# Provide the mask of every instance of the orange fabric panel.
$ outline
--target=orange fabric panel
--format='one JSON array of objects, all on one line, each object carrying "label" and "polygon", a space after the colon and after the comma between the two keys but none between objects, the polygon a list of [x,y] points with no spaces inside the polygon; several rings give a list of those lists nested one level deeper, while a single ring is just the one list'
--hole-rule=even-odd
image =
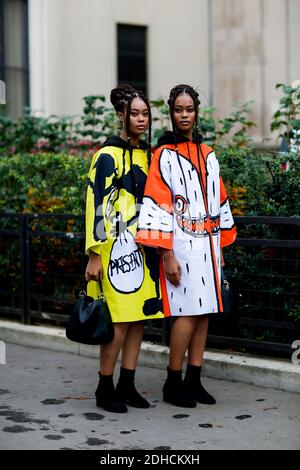
[{"label": "orange fabric panel", "polygon": [[235,225],[233,228],[229,230],[224,229],[222,230],[221,228],[221,237],[220,244],[221,248],[231,245],[235,240],[237,235],[237,231]]},{"label": "orange fabric panel", "polygon": [[153,247],[158,247],[167,249],[171,250],[173,245],[172,237],[172,233],[162,232],[155,230],[138,230],[137,234],[135,239],[137,243],[141,243],[141,244]]},{"label": "orange fabric panel", "polygon": [[158,205],[163,205],[164,209],[173,214],[172,205],[172,195],[170,189],[167,185],[163,180],[161,174],[159,166],[159,159],[164,146],[155,152],[152,160],[147,179],[144,194],[144,196],[148,196],[152,198]]}]

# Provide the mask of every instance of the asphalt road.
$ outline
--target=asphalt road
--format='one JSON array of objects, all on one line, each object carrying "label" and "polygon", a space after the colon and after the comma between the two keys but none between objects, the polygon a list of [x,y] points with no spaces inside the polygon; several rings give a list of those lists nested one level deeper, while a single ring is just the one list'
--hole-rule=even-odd
[{"label": "asphalt road", "polygon": [[94,392],[97,385],[98,360],[70,354],[7,344],[6,365],[0,365],[0,449],[14,450],[18,449],[45,450],[71,449],[118,450],[144,449],[179,450],[266,449],[289,450],[300,449],[300,395],[246,384],[205,378],[203,382],[207,388],[217,399],[217,404],[212,406],[199,405],[194,409],[179,408],[162,402],[162,387],[166,373],[159,369],[140,367],[137,372],[137,388],[152,403],[148,410],[129,409],[128,413],[120,415],[109,413],[95,406]]}]

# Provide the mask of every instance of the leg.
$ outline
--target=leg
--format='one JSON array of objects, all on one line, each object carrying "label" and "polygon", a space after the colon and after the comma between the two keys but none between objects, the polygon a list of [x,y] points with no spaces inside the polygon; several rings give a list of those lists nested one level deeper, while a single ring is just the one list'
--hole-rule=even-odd
[{"label": "leg", "polygon": [[139,353],[143,337],[144,327],[143,322],[134,322],[129,324],[126,337],[122,349],[122,367],[128,369],[135,370],[136,368]]},{"label": "leg", "polygon": [[115,323],[114,326],[115,335],[113,341],[106,345],[101,346],[100,353],[100,374],[99,372],[100,380],[95,394],[96,396],[96,405],[103,408],[108,411],[112,412],[123,413],[127,411],[126,405],[120,401],[119,397],[117,396],[113,381],[113,374],[120,350],[125,340],[128,329],[128,323]]},{"label": "leg", "polygon": [[163,400],[169,402],[176,406],[192,408],[196,406],[196,401],[188,396],[183,388],[182,377],[182,367],[186,351],[196,328],[198,317],[190,316],[186,317],[178,317],[173,325],[171,332],[169,365],[168,370],[168,376],[163,388]]},{"label": "leg", "polygon": [[195,330],[197,324],[198,316],[188,316],[186,317],[178,317],[174,323],[171,331],[170,346],[170,350],[169,365],[170,369],[175,370],[181,370],[186,352],[190,343]]},{"label": "leg", "polygon": [[188,363],[192,365],[201,366],[203,365],[203,357],[205,346],[207,336],[208,326],[208,315],[202,315],[197,317],[197,322],[196,327],[191,339],[188,349]]},{"label": "leg", "polygon": [[215,404],[215,399],[206,391],[201,383],[201,370],[203,363],[203,359],[208,327],[208,315],[203,315],[198,317],[197,325],[193,334],[191,340],[188,350],[188,360],[185,378],[184,381],[184,387],[190,395],[193,398],[198,402],[204,404]]},{"label": "leg", "polygon": [[112,375],[114,371],[119,354],[122,346],[126,338],[129,326],[129,323],[114,323],[114,330],[115,334],[114,338],[112,342],[106,345],[101,346],[100,351],[100,370],[102,375]]},{"label": "leg", "polygon": [[116,389],[119,395],[123,401],[131,406],[138,408],[149,408],[150,404],[138,393],[135,387],[134,382],[135,371],[136,367],[144,330],[143,323],[139,322],[134,322],[129,324],[126,337],[122,349],[122,365],[120,371],[120,377]]}]

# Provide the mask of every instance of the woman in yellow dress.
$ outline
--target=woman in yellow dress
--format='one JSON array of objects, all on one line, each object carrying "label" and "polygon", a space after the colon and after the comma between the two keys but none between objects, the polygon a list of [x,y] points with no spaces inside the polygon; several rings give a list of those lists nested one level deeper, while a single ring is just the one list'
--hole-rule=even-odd
[{"label": "woman in yellow dress", "polygon": [[[88,294],[97,299],[100,293],[99,281],[102,281],[103,290],[114,324],[115,336],[113,341],[109,344],[101,346],[100,361],[99,384],[96,391],[96,405],[108,411],[122,413],[127,411],[127,404],[139,408],[149,408],[149,402],[137,392],[134,383],[134,376],[143,335],[143,321],[148,319],[163,318],[159,278],[159,267],[157,254],[153,248],[141,248],[135,241],[139,205],[142,200],[151,154],[150,140],[151,136],[151,116],[149,102],[143,93],[126,84],[122,84],[111,91],[111,101],[116,111],[122,127],[120,136],[111,136],[94,156],[90,168],[87,193],[86,216],[86,252],[89,257],[85,276],[88,283]],[[121,348],[122,352],[120,375],[116,388],[114,387],[113,374]],[[144,134],[149,126],[148,143],[140,140],[140,136]]]}]

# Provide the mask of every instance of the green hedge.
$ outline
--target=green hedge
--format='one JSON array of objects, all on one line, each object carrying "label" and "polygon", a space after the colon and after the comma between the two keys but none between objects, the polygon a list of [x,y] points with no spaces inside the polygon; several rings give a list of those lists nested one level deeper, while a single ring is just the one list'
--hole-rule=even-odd
[{"label": "green hedge", "polygon": [[300,215],[300,154],[262,153],[257,153],[252,149],[236,150],[230,149],[223,149],[218,153],[218,157],[221,167],[221,171],[229,196],[234,215],[261,215],[284,216],[291,217]]},{"label": "green hedge", "polygon": [[[29,154],[0,157],[0,164],[1,185],[0,190],[0,212],[68,213],[79,214],[84,212],[88,169],[91,161],[91,156],[43,153],[33,155]],[[234,215],[255,215],[300,216],[300,154],[257,153],[251,149],[241,149],[237,150],[228,148],[216,151],[221,166],[221,170],[231,203]],[[289,169],[285,172],[284,165],[289,160]]]},{"label": "green hedge", "polygon": [[88,169],[91,161],[91,157],[83,156],[75,156],[64,154],[46,154],[33,154],[18,155],[0,158],[0,173],[1,177],[0,200],[0,212],[21,213],[25,212],[34,213],[65,213],[82,214],[84,210]]}]

